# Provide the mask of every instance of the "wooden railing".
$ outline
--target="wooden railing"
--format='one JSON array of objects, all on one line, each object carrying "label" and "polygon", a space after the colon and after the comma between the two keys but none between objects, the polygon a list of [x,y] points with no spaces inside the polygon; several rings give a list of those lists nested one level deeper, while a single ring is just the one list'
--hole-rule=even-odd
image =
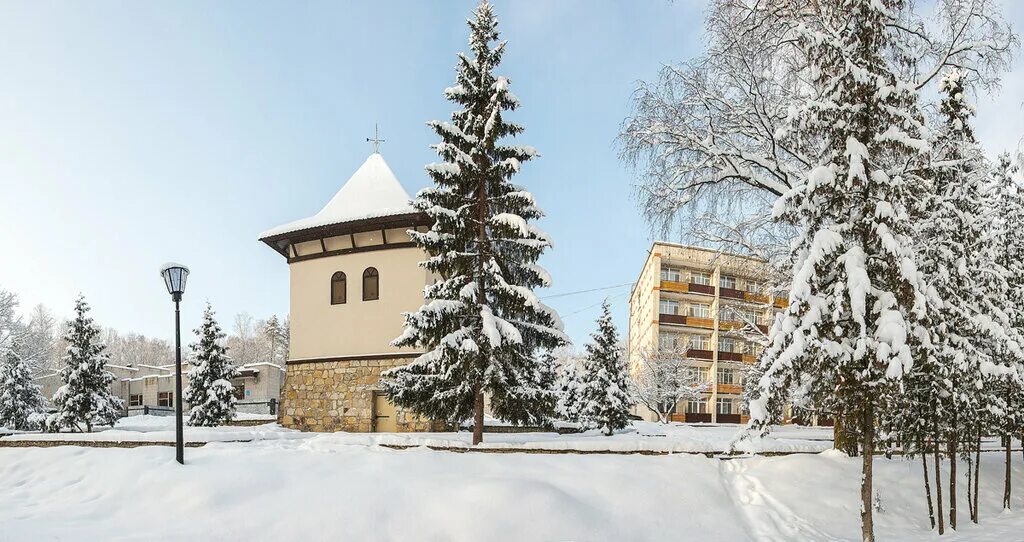
[{"label": "wooden railing", "polygon": [[743,386],[739,384],[726,384],[718,384],[718,393],[741,394],[743,390]]},{"label": "wooden railing", "polygon": [[672,281],[667,281],[663,280],[660,285],[660,289],[665,291],[669,291],[683,293],[687,293],[689,290],[689,285],[685,283],[678,282]]}]

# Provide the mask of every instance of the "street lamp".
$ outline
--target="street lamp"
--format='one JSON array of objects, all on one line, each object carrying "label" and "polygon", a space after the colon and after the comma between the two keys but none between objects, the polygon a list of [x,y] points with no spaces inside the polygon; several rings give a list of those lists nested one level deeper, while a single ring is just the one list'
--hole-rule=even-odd
[{"label": "street lamp", "polygon": [[180,264],[168,263],[163,266],[160,273],[175,304],[175,348],[176,358],[175,391],[176,443],[176,459],[179,464],[184,464],[183,416],[182,411],[182,371],[180,337],[180,315],[179,304],[183,294],[189,272],[188,268]]}]

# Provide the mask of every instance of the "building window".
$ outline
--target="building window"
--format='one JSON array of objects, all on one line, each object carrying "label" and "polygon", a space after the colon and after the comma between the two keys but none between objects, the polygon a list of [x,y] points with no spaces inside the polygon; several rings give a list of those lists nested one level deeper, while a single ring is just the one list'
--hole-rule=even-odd
[{"label": "building window", "polygon": [[334,273],[331,279],[331,304],[345,304],[347,300],[347,279],[344,272],[339,271]]},{"label": "building window", "polygon": [[690,273],[690,283],[708,286],[712,285],[711,284],[711,275],[707,273],[694,271]]},{"label": "building window", "polygon": [[689,317],[704,318],[710,318],[710,306],[706,304],[694,303],[693,304],[689,304],[687,309]]},{"label": "building window", "polygon": [[662,267],[660,273],[660,277],[662,281],[666,281],[679,282],[681,279],[681,273],[679,269],[675,268],[670,268]]},{"label": "building window", "polygon": [[707,405],[706,401],[695,401],[687,400],[685,403],[685,413],[694,414],[707,414]]},{"label": "building window", "polygon": [[660,314],[677,315],[679,314],[679,302],[674,300],[662,299],[659,303],[659,310]]},{"label": "building window", "polygon": [[173,392],[158,392],[158,406],[163,407],[174,407],[174,396]]},{"label": "building window", "polygon": [[722,288],[732,289],[736,289],[736,277],[732,276],[725,275],[721,275],[719,281],[719,286]]},{"label": "building window", "polygon": [[233,385],[233,395],[236,400],[245,400],[245,388],[244,384]]},{"label": "building window", "polygon": [[718,398],[716,402],[717,410],[716,408],[718,414],[733,414],[733,407],[734,401],[730,398]]},{"label": "building window", "polygon": [[379,277],[378,272],[374,267],[369,267],[363,273],[362,281],[363,283],[363,301],[378,300],[379,298]]},{"label": "building window", "polygon": [[706,335],[691,335],[689,339],[689,348],[697,350],[710,350],[710,337]]},{"label": "building window", "polygon": [[735,384],[738,382],[734,382],[735,373],[734,373],[733,369],[727,368],[718,368],[717,373],[717,384]]},{"label": "building window", "polygon": [[663,332],[659,334],[659,347],[663,350],[675,351],[683,341],[681,341],[680,335],[676,333]]},{"label": "building window", "polygon": [[129,407],[135,407],[142,406],[143,402],[143,396],[140,394],[133,394],[129,396]]},{"label": "building window", "polygon": [[759,293],[761,290],[760,286],[757,282],[753,281],[746,281],[746,291],[755,294]]},{"label": "building window", "polygon": [[730,338],[720,338],[718,344],[718,351],[723,352],[738,352],[738,347],[735,340]]}]

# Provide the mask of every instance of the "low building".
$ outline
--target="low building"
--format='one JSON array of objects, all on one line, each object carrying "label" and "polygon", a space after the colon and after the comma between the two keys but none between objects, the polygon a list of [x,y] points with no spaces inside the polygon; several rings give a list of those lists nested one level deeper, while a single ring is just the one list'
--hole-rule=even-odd
[{"label": "low building", "polygon": [[[770,295],[765,282],[769,271],[767,262],[754,258],[672,243],[654,242],[631,294],[628,351],[631,372],[640,371],[645,352],[660,349],[684,352],[687,363],[710,387],[700,400],[680,401],[671,419],[675,421],[725,423],[741,423],[747,420],[742,394],[745,376],[761,352],[773,315],[788,305],[787,299]],[[642,408],[638,414],[652,421],[658,416]]]},{"label": "low building", "polygon": [[[108,364],[105,368],[115,376],[108,391],[124,401],[126,415],[149,414],[169,414],[176,405],[175,388],[175,364],[155,365],[121,366]],[[231,381],[235,391],[236,411],[249,414],[276,414],[280,403],[280,393],[284,378],[284,369],[277,364],[262,362],[240,366],[238,375]],[[49,400],[63,383],[59,373],[52,373],[35,379],[43,395]],[[183,360],[183,389],[187,388],[190,364]],[[186,403],[182,406],[187,411],[190,406]]]}]

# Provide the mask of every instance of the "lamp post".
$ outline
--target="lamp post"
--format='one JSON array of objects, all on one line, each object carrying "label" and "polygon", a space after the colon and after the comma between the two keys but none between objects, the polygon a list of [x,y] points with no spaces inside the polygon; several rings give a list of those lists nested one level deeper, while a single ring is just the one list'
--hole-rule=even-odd
[{"label": "lamp post", "polygon": [[176,446],[176,459],[179,464],[184,464],[183,415],[182,410],[182,371],[180,337],[180,313],[179,306],[185,287],[189,272],[188,268],[180,264],[168,263],[161,268],[161,275],[175,305],[175,349],[176,357],[175,390]]}]

